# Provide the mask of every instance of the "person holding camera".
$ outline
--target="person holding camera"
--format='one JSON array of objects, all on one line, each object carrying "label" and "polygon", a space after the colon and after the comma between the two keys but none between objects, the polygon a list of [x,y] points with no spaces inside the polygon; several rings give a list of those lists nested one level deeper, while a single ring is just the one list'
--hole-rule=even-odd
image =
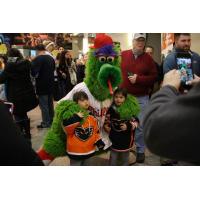
[{"label": "person holding camera", "polygon": [[150,151],[160,156],[171,159],[176,160],[191,162],[200,163],[200,158],[199,154],[200,148],[199,141],[200,143],[200,134],[199,136],[200,125],[199,121],[200,117],[200,92],[199,94],[200,86],[200,78],[195,78],[191,81],[191,85],[194,86],[186,95],[180,95],[179,90],[181,83],[181,75],[179,70],[172,70],[165,74],[162,87],[159,91],[152,96],[150,103],[145,113],[143,122],[144,128],[144,132],[145,140],[146,144]]}]

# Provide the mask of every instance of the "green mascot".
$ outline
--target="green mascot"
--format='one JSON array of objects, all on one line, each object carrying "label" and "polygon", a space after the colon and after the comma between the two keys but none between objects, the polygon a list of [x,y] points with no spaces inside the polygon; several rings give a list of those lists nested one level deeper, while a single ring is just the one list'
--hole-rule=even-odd
[{"label": "green mascot", "polygon": [[[88,59],[86,65],[86,76],[83,82],[78,84],[62,99],[58,103],[55,110],[55,114],[54,118],[53,123],[45,138],[43,146],[38,152],[38,154],[43,161],[48,160],[50,161],[57,157],[66,155],[66,136],[63,130],[62,125],[62,121],[71,117],[75,113],[81,111],[78,105],[71,101],[75,93],[80,91],[84,91],[88,96],[90,105],[89,110],[98,121],[101,137],[105,145],[104,149],[107,149],[111,144],[108,135],[105,131],[103,127],[105,119],[106,113],[112,102],[113,87],[114,89],[121,83],[122,79],[120,67],[121,60],[120,53],[120,48],[118,45],[114,45],[113,41],[111,37],[105,34],[99,34],[94,41],[94,46],[90,47],[88,55]],[[128,99],[124,105],[122,110],[120,111],[120,115],[127,118],[134,115],[136,116],[139,112],[139,106],[136,100],[133,96],[129,95]],[[89,115],[85,112],[85,116]]]}]

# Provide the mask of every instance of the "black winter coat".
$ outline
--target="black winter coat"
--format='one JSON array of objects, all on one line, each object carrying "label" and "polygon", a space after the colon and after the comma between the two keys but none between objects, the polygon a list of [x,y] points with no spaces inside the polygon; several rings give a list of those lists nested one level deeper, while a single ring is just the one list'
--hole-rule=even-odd
[{"label": "black winter coat", "polygon": [[[114,105],[112,105],[109,109],[106,116],[106,121],[110,123],[110,126],[111,130],[109,134],[109,137],[112,143],[112,144],[111,148],[120,151],[128,151],[133,145],[134,140],[134,136],[135,130],[132,129],[131,121],[135,121],[139,122],[139,120],[133,116],[131,120],[124,120],[120,119],[120,115],[116,110]],[[121,127],[120,127],[122,123],[125,123],[127,127],[127,130],[121,130]]]},{"label": "black winter coat", "polygon": [[43,163],[34,151],[30,146],[22,135],[20,135],[20,132],[14,123],[5,106],[0,101],[0,154],[0,165],[3,166],[41,166],[44,164]]},{"label": "black winter coat", "polygon": [[32,66],[31,70],[32,76],[34,76],[36,79],[36,93],[39,95],[49,95],[53,94],[54,86],[54,78],[55,62],[52,56],[46,54],[44,55],[40,55],[35,58],[32,62]]},{"label": "black winter coat", "polygon": [[18,115],[22,115],[36,107],[38,105],[38,101],[35,94],[34,88],[31,81],[30,76],[31,63],[27,60],[25,60],[21,59],[21,60],[16,59],[11,62],[8,62],[4,70],[0,75],[0,83],[5,83],[6,85],[5,90],[6,88],[6,93],[7,99],[8,101],[13,103],[14,105],[14,114]]}]

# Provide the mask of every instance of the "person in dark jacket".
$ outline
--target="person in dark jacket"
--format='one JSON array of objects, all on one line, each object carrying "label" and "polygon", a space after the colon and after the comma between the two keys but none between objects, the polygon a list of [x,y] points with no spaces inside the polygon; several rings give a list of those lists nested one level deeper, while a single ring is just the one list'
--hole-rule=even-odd
[{"label": "person in dark jacket", "polygon": [[154,61],[155,65],[156,65],[157,73],[157,77],[156,81],[159,85],[162,81],[163,79],[163,70],[162,65],[160,65],[153,59],[154,53],[154,47],[149,45],[145,47],[145,52],[151,56]]},{"label": "person in dark jacket", "polygon": [[38,105],[38,101],[31,81],[30,74],[31,64],[28,60],[24,60],[22,55],[21,54],[18,49],[12,48],[8,51],[8,60],[4,70],[0,75],[0,83],[6,83],[5,90],[6,92],[6,96],[8,101],[13,103],[14,105],[14,112],[13,110],[14,117],[21,130],[24,134],[26,138],[31,139],[30,128],[30,120],[27,115],[27,112],[33,109]]},{"label": "person in dark jacket", "polygon": [[43,166],[43,163],[37,155],[24,138],[20,134],[19,130],[16,126],[12,119],[11,115],[10,115],[8,110],[5,105],[1,102],[0,103],[0,133],[0,165],[3,166]]},{"label": "person in dark jacket", "polygon": [[77,76],[77,83],[79,83],[83,82],[83,81],[85,77],[85,65],[80,59],[76,59],[75,61],[76,65],[77,73],[76,72]]},{"label": "person in dark jacket", "polygon": [[115,166],[119,164],[119,161],[121,161],[121,165],[126,166],[130,165],[129,164],[129,153],[131,148],[132,148],[134,140],[134,131],[138,126],[139,122],[138,118],[134,117],[133,115],[131,119],[121,119],[120,114],[117,110],[126,100],[127,96],[127,94],[126,90],[119,88],[115,90],[113,97],[113,103],[109,109],[106,115],[106,121],[104,126],[105,130],[109,133],[109,137],[112,143],[110,155],[110,161],[109,161],[111,166]]},{"label": "person in dark jacket", "polygon": [[174,34],[175,38],[175,42],[173,50],[170,54],[168,54],[164,61],[163,66],[163,72],[164,74],[173,69],[177,69],[178,65],[177,64],[177,54],[180,53],[187,53],[191,55],[193,73],[197,75],[198,76],[200,76],[200,56],[196,53],[190,50],[191,44],[191,37],[190,33],[176,33]]},{"label": "person in dark jacket", "polygon": [[77,83],[76,67],[74,62],[73,61],[71,57],[71,55],[69,51],[65,50],[64,52],[63,50],[60,56],[59,66],[57,69],[58,76],[59,80],[61,95],[61,97],[63,97],[70,92]]},{"label": "person in dark jacket", "polygon": [[200,78],[197,77],[190,83],[195,86],[185,95],[179,95],[179,90],[181,79],[180,72],[177,70],[173,70],[164,75],[163,85],[160,91],[154,94],[151,99],[150,104],[147,109],[145,114],[143,123],[144,127],[145,142],[150,151],[160,156],[176,160],[186,161],[193,162],[200,162],[200,134],[199,136],[200,124],[199,122],[200,118]]},{"label": "person in dark jacket", "polygon": [[41,110],[42,116],[42,120],[41,124],[36,127],[41,128],[46,128],[50,127],[53,120],[54,112],[53,99],[54,79],[55,62],[52,56],[46,54],[46,50],[44,46],[45,45],[39,45],[35,47],[38,53],[38,54],[34,60],[33,59],[32,64],[31,73],[34,78],[35,76],[36,82],[36,92],[38,96],[39,100],[39,105]]}]

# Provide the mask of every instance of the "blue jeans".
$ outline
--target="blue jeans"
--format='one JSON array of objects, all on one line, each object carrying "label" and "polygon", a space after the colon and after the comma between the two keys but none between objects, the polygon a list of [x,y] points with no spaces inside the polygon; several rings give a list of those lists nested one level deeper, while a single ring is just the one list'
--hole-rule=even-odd
[{"label": "blue jeans", "polygon": [[140,112],[138,116],[140,123],[139,127],[136,129],[135,134],[135,141],[137,153],[144,153],[145,151],[144,135],[143,132],[143,125],[141,124],[143,120],[144,113],[147,103],[148,105],[149,100],[149,96],[148,95],[144,96],[136,97],[139,103],[140,108]]},{"label": "blue jeans", "polygon": [[40,95],[38,96],[39,100],[39,105],[41,110],[42,118],[42,122],[41,124],[45,126],[50,126],[53,120],[54,112],[53,99],[53,95]]}]

